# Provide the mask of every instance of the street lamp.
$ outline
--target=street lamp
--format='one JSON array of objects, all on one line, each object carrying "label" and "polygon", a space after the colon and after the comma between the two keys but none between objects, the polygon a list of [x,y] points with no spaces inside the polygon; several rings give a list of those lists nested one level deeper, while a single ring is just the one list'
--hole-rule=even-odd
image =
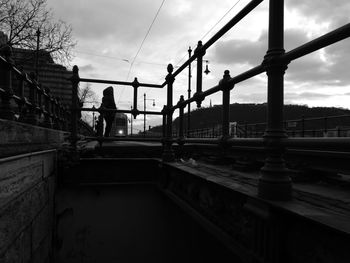
[{"label": "street lamp", "polygon": [[146,110],[146,100],[151,100],[153,101],[152,105],[154,108],[155,104],[155,99],[146,99],[146,93],[144,93],[144,137],[146,133],[146,112],[145,114]]},{"label": "street lamp", "polygon": [[[191,67],[191,63],[189,63],[188,68],[188,99],[192,98],[191,97]],[[189,138],[190,122],[190,103],[188,103],[188,107],[187,120],[187,135]],[[189,60],[191,58],[191,54],[192,50],[190,46],[189,48],[188,51],[189,56]]]},{"label": "street lamp", "polygon": [[210,72],[210,70],[208,68],[209,61],[207,60],[205,60],[206,64],[206,68],[204,72],[207,76]]},{"label": "street lamp", "polygon": [[[130,136],[134,135],[133,134],[133,118],[132,114],[130,114],[130,125],[131,123]],[[133,107],[131,105],[131,113],[132,111]]]}]

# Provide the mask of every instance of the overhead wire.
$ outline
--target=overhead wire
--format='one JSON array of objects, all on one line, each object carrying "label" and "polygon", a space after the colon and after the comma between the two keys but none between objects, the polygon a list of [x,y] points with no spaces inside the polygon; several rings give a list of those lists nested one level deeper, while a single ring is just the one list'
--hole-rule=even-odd
[{"label": "overhead wire", "polygon": [[[231,11],[241,0],[237,0],[235,4],[228,9],[230,10],[226,11],[226,12],[211,28],[200,38],[201,40],[205,38],[221,21],[228,15]],[[186,53],[177,63],[178,64],[174,64],[177,66],[184,60],[187,55]],[[193,46],[195,46],[194,44]]]},{"label": "overhead wire", "polygon": [[[112,59],[123,61],[127,63],[130,63],[130,60],[125,58],[109,56],[105,55],[97,54],[89,52],[83,51],[75,50],[75,52],[88,55],[100,57]],[[167,64],[158,63],[154,62],[146,61],[137,61],[138,64],[147,64],[159,66],[167,66]]]},{"label": "overhead wire", "polygon": [[[126,81],[128,80],[131,72],[131,70],[142,48],[144,43],[148,36],[159,14],[166,0],[162,0],[162,1],[151,23],[141,43],[139,48],[136,53],[130,65],[126,79]],[[125,87],[124,87],[121,92],[120,94],[117,102],[118,102],[122,95],[124,91]]]},{"label": "overhead wire", "polygon": [[130,73],[134,63],[142,48],[144,43],[148,36],[159,14],[161,9],[163,6],[166,0],[162,0],[162,2],[159,7],[151,23],[151,24],[148,29],[141,43],[139,48],[136,53],[133,59],[129,68],[129,71],[126,80],[128,80]]}]

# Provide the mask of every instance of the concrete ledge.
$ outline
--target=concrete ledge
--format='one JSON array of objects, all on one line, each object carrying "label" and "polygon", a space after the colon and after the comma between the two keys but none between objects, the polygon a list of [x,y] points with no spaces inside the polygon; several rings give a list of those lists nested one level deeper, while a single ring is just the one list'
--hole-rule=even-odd
[{"label": "concrete ledge", "polygon": [[43,150],[56,148],[62,144],[65,140],[68,135],[68,133],[64,131],[60,131],[31,125],[7,120],[0,119],[0,158],[2,157],[11,156],[23,153],[39,151]]},{"label": "concrete ledge", "polygon": [[[257,197],[257,186],[258,173],[246,173],[235,171],[229,168],[214,166],[201,163],[190,164],[176,163],[164,163],[161,179],[163,188],[207,219],[231,237],[240,248],[239,257],[245,262],[315,262],[319,259],[326,259],[321,262],[349,262],[348,245],[350,241],[349,207],[348,202],[350,195],[330,187],[327,188],[328,198],[322,197],[326,192],[321,185],[294,185],[294,200],[287,202],[270,202]],[[340,195],[342,199],[335,201]]]}]

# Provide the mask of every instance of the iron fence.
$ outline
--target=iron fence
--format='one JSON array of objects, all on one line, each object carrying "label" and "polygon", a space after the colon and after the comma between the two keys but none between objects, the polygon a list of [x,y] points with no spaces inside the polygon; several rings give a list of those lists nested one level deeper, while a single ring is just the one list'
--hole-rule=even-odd
[{"label": "iron fence", "polygon": [[[37,82],[35,74],[32,71],[29,75],[14,65],[12,58],[12,50],[10,46],[6,45],[1,48],[0,55],[0,72],[1,76],[0,81],[0,94],[1,98],[0,111],[0,118],[19,121],[35,125],[39,125],[48,128],[53,128],[61,130],[68,130],[68,121],[71,111],[65,106],[60,103],[60,99],[51,95],[49,88],[43,86]],[[14,74],[18,81],[17,94],[15,94],[13,85],[12,84]],[[24,97],[27,90],[29,98]]]},{"label": "iron fence", "polygon": [[[207,50],[227,32],[258,6],[264,0],[252,0],[212,37],[205,43],[199,42],[192,56],[174,72],[172,64],[168,64],[166,80],[162,85],[139,83],[136,78],[133,82],[126,82],[79,78],[77,65],[73,69],[73,75],[71,79],[73,90],[72,94],[71,135],[72,144],[74,147],[78,138],[76,125],[78,118],[77,111],[98,111],[102,114],[107,110],[82,108],[76,103],[78,86],[80,82],[92,82],[110,84],[128,85],[134,88],[134,110],[114,110],[112,111],[132,114],[135,118],[139,114],[154,114],[163,116],[163,125],[161,142],[163,143],[163,161],[174,161],[174,152],[171,145],[176,142],[181,146],[187,143],[198,143],[217,144],[228,147],[238,147],[242,146],[263,147],[266,153],[265,163],[261,170],[258,187],[258,195],[263,198],[274,200],[290,200],[292,191],[292,184],[283,157],[284,149],[308,149],[317,151],[320,147],[349,151],[350,140],[345,138],[288,138],[283,117],[284,75],[287,69],[288,64],[299,58],[344,39],[350,37],[350,24],[345,25],[288,52],[284,51],[284,0],[269,0],[269,9],[268,51],[263,55],[262,63],[238,75],[231,77],[230,72],[226,70],[219,84],[203,92],[202,86],[203,58]],[[230,135],[229,113],[230,99],[230,93],[234,86],[264,72],[267,74],[267,120],[263,138],[235,138]],[[204,138],[200,139],[192,138],[186,138],[184,134],[184,108],[191,103],[195,102],[199,108],[203,100],[208,96],[218,92],[222,92],[222,112],[221,135],[218,139]],[[181,96],[177,104],[173,105],[173,88],[175,77],[195,60],[197,61],[197,73],[196,92],[186,100]],[[139,111],[137,107],[137,91],[140,86],[151,88],[167,88],[167,103],[161,112]],[[7,88],[0,90],[2,97],[2,116],[6,115],[10,98],[14,98],[11,94],[8,83]],[[179,110],[179,127],[176,135],[177,141],[173,136],[173,114],[175,110]],[[7,75],[9,62],[5,59],[0,59],[1,64]],[[121,138],[99,138],[103,140],[121,140]],[[244,137],[248,137],[249,130],[246,126]],[[147,140],[147,138],[131,138],[135,140]],[[160,139],[148,138],[148,140],[158,140]],[[28,81],[32,86],[34,81]]]}]

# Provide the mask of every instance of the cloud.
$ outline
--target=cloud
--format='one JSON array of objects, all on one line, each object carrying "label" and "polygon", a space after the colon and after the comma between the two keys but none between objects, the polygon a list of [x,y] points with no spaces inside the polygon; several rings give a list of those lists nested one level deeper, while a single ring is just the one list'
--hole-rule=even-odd
[{"label": "cloud", "polygon": [[[319,85],[336,85],[344,86],[350,84],[350,74],[347,73],[350,66],[350,56],[348,49],[350,40],[345,40],[342,42],[338,43],[333,46],[328,47],[323,50],[312,53],[292,62],[288,66],[286,73],[286,80],[297,84],[314,83],[316,88]],[[233,39],[221,42],[215,47],[215,55],[218,63],[239,65],[240,64],[247,64],[253,67],[259,65],[262,61],[267,49],[267,33],[263,32],[257,41],[253,41],[245,39]],[[285,49],[288,51],[310,41],[305,31],[298,29],[287,29],[285,32]]]},{"label": "cloud", "polygon": [[301,93],[285,93],[285,99],[288,100],[317,100],[330,98],[331,97],[335,95],[321,93],[315,92],[303,92]]},{"label": "cloud", "polygon": [[[75,64],[79,65],[86,78],[96,77],[105,79],[126,80],[126,75],[131,81],[136,75],[141,82],[162,83],[166,74],[166,64],[170,63],[177,64],[182,57],[184,62],[188,55],[188,46],[195,48],[196,44],[233,4],[231,0],[222,0],[219,5],[214,1],[192,0],[178,0],[166,1],[129,74],[130,65],[162,0],[113,0],[88,1],[84,0],[47,0],[58,17],[73,25],[73,32],[78,41],[77,52],[87,50],[92,53],[119,59],[111,59],[81,54],[75,59]],[[267,9],[268,1],[264,1],[252,14],[247,17],[209,49],[205,58],[210,60],[209,68],[214,79],[203,79],[204,88],[215,86],[222,77],[224,69],[230,69],[232,77],[261,63],[267,50]],[[317,97],[322,98],[313,92],[322,85],[333,86],[345,86],[350,84],[350,75],[347,71],[350,66],[350,59],[348,49],[350,43],[346,41],[307,56],[288,65],[285,77],[285,83],[287,94],[295,90],[300,92],[293,97],[286,94],[286,99],[309,99],[314,103]],[[322,30],[331,30],[347,22],[350,5],[347,0],[325,1],[286,0],[286,9],[292,20],[286,16],[285,49],[288,51],[309,41]],[[266,101],[266,74],[263,74],[252,82],[246,81],[238,84],[233,93],[237,100],[243,101],[261,102]],[[174,101],[187,90],[187,74],[182,74],[176,77],[174,93]],[[204,43],[213,34],[250,0],[241,2],[218,26],[202,39]],[[166,98],[165,90],[147,91],[164,103]],[[126,88],[122,87],[115,96],[123,97],[119,100],[132,100]],[[195,89],[195,71],[193,71],[193,89]],[[130,63],[120,60],[127,59]]]},{"label": "cloud", "polygon": [[86,72],[90,72],[94,70],[95,69],[93,65],[91,64],[86,64],[88,65],[80,66],[79,70],[80,69],[82,71]]},{"label": "cloud", "polygon": [[350,7],[350,2],[347,0],[339,0],[335,1],[323,0],[314,1],[296,0],[286,0],[286,8],[300,13],[310,19],[314,19],[318,22],[329,22],[331,26],[335,28],[345,24],[349,22],[349,18],[348,14]]}]

